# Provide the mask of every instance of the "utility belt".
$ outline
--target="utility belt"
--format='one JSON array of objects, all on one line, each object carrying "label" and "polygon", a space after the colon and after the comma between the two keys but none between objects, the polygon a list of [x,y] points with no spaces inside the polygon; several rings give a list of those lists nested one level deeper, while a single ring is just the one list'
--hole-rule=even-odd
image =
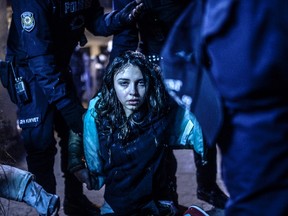
[{"label": "utility belt", "polygon": [[23,76],[19,76],[18,71],[18,67],[21,66],[27,66],[28,64],[24,62],[20,62],[22,63],[16,65],[13,61],[0,61],[0,78],[2,83],[5,88],[7,88],[11,101],[16,104],[19,103],[26,103],[30,101],[30,99],[29,92],[25,83],[22,77]]}]

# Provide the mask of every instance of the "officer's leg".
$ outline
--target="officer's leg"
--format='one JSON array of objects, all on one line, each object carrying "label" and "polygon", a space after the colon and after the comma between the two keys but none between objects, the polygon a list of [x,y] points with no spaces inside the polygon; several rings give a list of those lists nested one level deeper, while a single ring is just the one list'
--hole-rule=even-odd
[{"label": "officer's leg", "polygon": [[168,167],[167,172],[168,170],[167,180],[166,185],[167,183],[168,191],[167,198],[170,198],[167,200],[172,200],[176,206],[178,206],[178,202],[177,185],[177,180],[176,176],[177,166],[177,161],[172,149],[169,149],[168,152],[167,156],[166,165]]},{"label": "officer's leg", "polygon": [[55,129],[60,139],[59,144],[61,148],[61,169],[64,175],[64,182],[65,186],[64,191],[65,198],[64,199],[64,213],[68,215],[99,215],[99,210],[96,205],[92,204],[87,198],[87,197],[83,195],[83,188],[82,183],[78,181],[74,174],[70,173],[67,168],[68,166],[68,149],[69,129],[67,125],[59,112],[55,112]]},{"label": "officer's leg", "polygon": [[[50,136],[41,136],[41,132],[40,134],[39,131],[45,131],[45,127],[39,127],[35,128],[23,129],[22,134],[24,138],[24,145],[26,149],[27,154],[26,161],[27,159],[28,170],[35,175],[37,181],[47,192],[55,194],[56,192],[56,182],[53,169],[54,165],[54,158],[56,151],[55,145],[52,140]],[[42,141],[46,138],[46,144]],[[45,126],[44,124],[40,126]]]},{"label": "officer's leg", "polygon": [[197,198],[201,200],[205,201],[214,206],[218,208],[224,209],[228,198],[218,186],[216,182],[217,172],[217,153],[216,146],[207,149],[206,155],[207,163],[203,166],[201,156],[194,151],[194,159],[196,167],[196,171],[197,191]]},{"label": "officer's leg", "polygon": [[[178,201],[177,184],[177,179],[176,175],[177,169],[177,160],[174,154],[172,149],[167,149],[167,153],[164,164],[162,165],[167,168],[163,170],[166,173],[160,173],[160,179],[155,180],[163,182],[162,186],[157,193],[158,195],[157,199],[160,200],[166,200],[173,201],[173,206],[176,207],[175,211],[178,211],[177,215],[178,214],[184,213],[185,210],[187,210],[187,207],[181,205],[180,206]],[[172,210],[171,209],[170,206],[168,209]]]},{"label": "officer's leg", "polygon": [[[29,86],[30,96],[30,101],[25,103],[18,103],[18,115],[19,125],[22,129],[21,133],[27,154],[27,160],[28,170],[36,176],[36,180],[47,192],[55,194],[56,190],[56,183],[53,169],[54,165],[54,157],[56,153],[56,148],[55,146],[56,142],[54,138],[53,118],[54,114],[54,110],[48,103],[42,91],[38,86],[34,78],[30,78],[32,79],[27,79],[27,86]],[[26,73],[26,77],[29,77],[30,72],[27,68],[23,71]]]}]

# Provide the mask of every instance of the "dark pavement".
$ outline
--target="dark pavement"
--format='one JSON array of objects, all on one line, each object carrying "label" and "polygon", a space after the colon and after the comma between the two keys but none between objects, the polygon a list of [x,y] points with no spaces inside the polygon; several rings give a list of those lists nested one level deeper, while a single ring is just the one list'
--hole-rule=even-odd
[{"label": "dark pavement", "polygon": [[[179,204],[186,206],[193,205],[197,205],[201,207],[211,216],[224,216],[224,211],[216,208],[196,198],[196,190],[195,167],[193,157],[193,152],[190,150],[174,150],[178,162],[177,179],[178,190],[179,198]],[[4,216],[37,216],[36,211],[32,208],[23,203],[1,199],[1,201],[4,207],[6,212]],[[57,192],[60,197],[63,198],[63,180],[62,175],[60,169],[60,158],[58,153],[56,159],[55,168],[55,172],[57,179]],[[84,190],[89,199],[100,206],[103,202],[103,188],[99,191],[89,191],[85,188]],[[17,167],[24,169],[28,169],[27,168],[24,155],[21,160],[21,157],[18,162]],[[221,188],[226,191],[221,180],[220,175],[220,169],[218,172],[218,182]],[[65,215],[61,206],[60,212],[60,216],[65,216]]]}]

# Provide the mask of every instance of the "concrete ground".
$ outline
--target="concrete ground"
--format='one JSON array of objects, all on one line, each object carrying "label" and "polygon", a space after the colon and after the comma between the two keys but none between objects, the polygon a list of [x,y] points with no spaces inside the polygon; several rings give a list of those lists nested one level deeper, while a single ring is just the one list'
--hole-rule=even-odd
[{"label": "concrete ground", "polygon": [[[224,216],[224,211],[216,208],[202,201],[197,199],[196,194],[196,190],[195,167],[193,159],[193,152],[190,150],[175,150],[175,154],[178,162],[177,180],[179,199],[179,203],[184,206],[197,205],[204,209],[210,216]],[[12,201],[8,201],[4,199],[0,199],[3,206],[5,210],[5,214],[2,216],[37,216],[36,211],[32,208],[23,203]],[[63,180],[62,175],[60,169],[60,158],[58,153],[56,159],[55,168],[55,172],[57,179],[57,191],[58,195],[63,198]],[[89,191],[85,188],[84,190],[89,199],[100,206],[103,202],[103,188],[99,191]],[[20,161],[19,159],[17,166],[23,169],[27,169],[27,168],[24,156]],[[224,186],[220,176],[221,171],[219,168],[218,175],[218,183],[221,188],[226,192],[226,190]],[[62,206],[59,213],[60,216],[65,216]],[[220,161],[220,154],[219,157]]]}]

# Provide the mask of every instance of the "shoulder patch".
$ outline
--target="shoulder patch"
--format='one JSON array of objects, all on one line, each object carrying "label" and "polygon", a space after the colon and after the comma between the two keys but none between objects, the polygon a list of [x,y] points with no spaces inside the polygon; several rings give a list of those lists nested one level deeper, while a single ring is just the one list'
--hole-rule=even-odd
[{"label": "shoulder patch", "polygon": [[35,26],[35,20],[32,12],[26,11],[21,14],[21,21],[22,27],[25,31],[30,32],[32,31]]}]

